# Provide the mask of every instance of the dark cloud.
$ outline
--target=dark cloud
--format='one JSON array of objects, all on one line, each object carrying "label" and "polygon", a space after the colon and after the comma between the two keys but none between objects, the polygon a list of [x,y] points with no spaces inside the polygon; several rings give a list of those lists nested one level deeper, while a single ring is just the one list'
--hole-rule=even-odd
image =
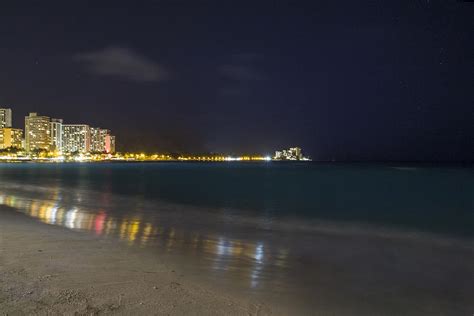
[{"label": "dark cloud", "polygon": [[132,81],[145,82],[151,82],[163,80],[168,78],[168,74],[164,67],[152,60],[140,54],[129,48],[123,47],[108,47],[98,51],[78,54],[73,57],[75,61],[83,63],[89,72],[97,75],[112,76]]}]

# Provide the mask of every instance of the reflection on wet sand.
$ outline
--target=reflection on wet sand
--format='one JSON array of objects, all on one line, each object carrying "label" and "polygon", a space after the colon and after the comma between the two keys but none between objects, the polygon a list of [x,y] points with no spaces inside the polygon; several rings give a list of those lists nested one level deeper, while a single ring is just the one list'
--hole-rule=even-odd
[{"label": "reflection on wet sand", "polygon": [[8,194],[0,194],[0,204],[11,207],[46,224],[62,226],[74,230],[87,231],[99,236],[118,238],[131,246],[140,247],[153,246],[168,252],[180,252],[190,254],[204,260],[206,269],[222,273],[233,272],[245,277],[247,286],[251,288],[258,288],[263,278],[264,269],[271,264],[273,269],[283,269],[287,266],[286,262],[288,254],[287,249],[267,249],[265,243],[260,241],[253,242],[227,238],[223,235],[213,234],[205,234],[194,231],[186,231],[179,227],[167,226],[161,223],[157,223],[156,214],[152,216],[138,212],[134,215],[130,211],[124,216],[113,215],[105,207],[94,210],[82,208],[79,204],[73,205],[68,201],[69,207],[63,206],[60,192],[57,188],[49,192],[47,199],[43,200]]}]

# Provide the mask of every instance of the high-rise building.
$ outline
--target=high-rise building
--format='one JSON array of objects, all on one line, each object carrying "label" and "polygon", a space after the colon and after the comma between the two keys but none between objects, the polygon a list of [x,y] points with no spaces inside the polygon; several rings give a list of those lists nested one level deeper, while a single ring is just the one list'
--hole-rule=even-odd
[{"label": "high-rise building", "polygon": [[52,118],[50,124],[51,144],[51,149],[61,151],[62,149],[62,129],[63,121],[62,119],[58,119]]},{"label": "high-rise building", "polygon": [[8,108],[0,108],[0,128],[8,127],[12,127],[12,110]]},{"label": "high-rise building", "polygon": [[21,149],[22,147],[22,142],[23,130],[9,127],[5,127],[7,128],[0,128],[0,149],[12,148],[16,148]]},{"label": "high-rise building", "polygon": [[110,130],[105,129],[101,129],[100,133],[101,137],[102,144],[103,148],[102,151],[107,153],[111,153],[110,146],[110,142],[111,135]]},{"label": "high-rise building", "polygon": [[50,150],[51,144],[50,118],[46,116],[40,116],[35,113],[31,113],[25,117],[25,147],[26,151],[30,152],[36,150]]},{"label": "high-rise building", "polygon": [[105,151],[105,139],[106,135],[110,132],[108,130],[95,127],[91,127],[90,130],[91,139],[90,148],[91,152],[101,152],[101,153]]},{"label": "high-rise building", "polygon": [[292,156],[298,160],[301,160],[302,158],[301,148],[297,147],[292,147],[294,148],[290,148],[289,150]]},{"label": "high-rise building", "polygon": [[88,125],[82,124],[62,124],[62,151],[66,153],[86,153],[90,151],[90,129]]},{"label": "high-rise building", "polygon": [[309,158],[307,158],[302,155],[302,151],[300,147],[293,147],[286,150],[276,151],[274,156],[273,159],[278,160],[309,160]]},{"label": "high-rise building", "polygon": [[111,154],[115,153],[116,149],[115,148],[116,140],[115,136],[109,134],[106,138],[106,152]]},{"label": "high-rise building", "polygon": [[100,152],[101,150],[100,128],[95,127],[91,127],[90,130],[90,151],[93,152]]},{"label": "high-rise building", "polygon": [[111,136],[110,130],[106,129],[96,128],[90,128],[91,140],[91,146],[90,148],[91,152],[111,153],[115,153],[115,136]]}]

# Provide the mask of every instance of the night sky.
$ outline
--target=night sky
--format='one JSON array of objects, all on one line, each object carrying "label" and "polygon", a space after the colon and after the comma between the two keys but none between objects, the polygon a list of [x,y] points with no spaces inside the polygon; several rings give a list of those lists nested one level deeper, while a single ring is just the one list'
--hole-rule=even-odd
[{"label": "night sky", "polygon": [[31,111],[63,119],[67,123],[82,123],[111,129],[117,137],[117,150],[141,150],[167,152],[273,153],[276,149],[299,145],[315,160],[474,160],[474,3],[454,1],[332,1],[217,1],[152,0],[146,1],[3,1],[0,5],[0,106],[12,107],[15,127],[23,128],[25,115]]}]

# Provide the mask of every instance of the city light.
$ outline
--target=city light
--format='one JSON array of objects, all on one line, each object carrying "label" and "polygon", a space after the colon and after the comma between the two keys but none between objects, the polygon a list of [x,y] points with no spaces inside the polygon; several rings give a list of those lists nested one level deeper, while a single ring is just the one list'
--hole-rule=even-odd
[{"label": "city light", "polygon": [[299,147],[294,147],[287,150],[277,151],[273,158],[267,155],[261,155],[255,154],[238,156],[222,154],[176,154],[156,153],[148,154],[144,152],[136,153],[131,152],[121,153],[115,151],[116,139],[109,130],[90,126],[86,124],[65,124],[62,119],[53,118],[35,113],[30,113],[25,118],[25,134],[22,129],[12,128],[12,109],[0,109],[0,162],[17,162],[26,161],[59,163],[66,162],[81,162],[121,161],[132,162],[158,161],[203,162],[266,162],[274,160],[310,160],[303,156]]}]

